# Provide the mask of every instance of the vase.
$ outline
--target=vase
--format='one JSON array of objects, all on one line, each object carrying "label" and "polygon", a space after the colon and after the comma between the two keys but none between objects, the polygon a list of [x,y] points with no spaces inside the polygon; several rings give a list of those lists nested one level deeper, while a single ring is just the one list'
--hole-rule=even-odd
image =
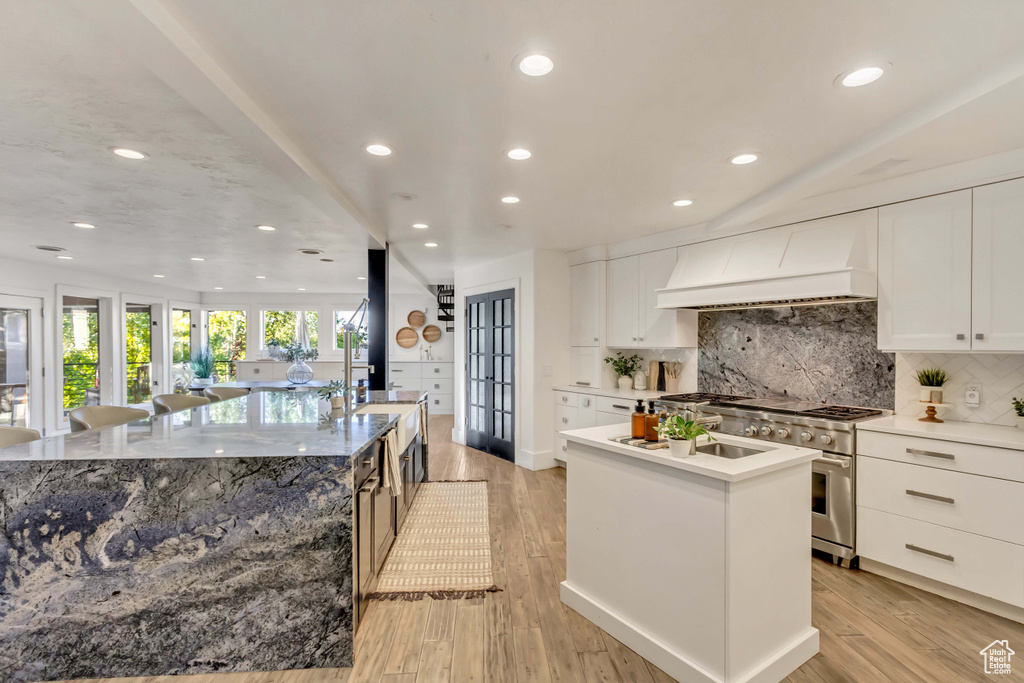
[{"label": "vase", "polygon": [[633,388],[641,391],[647,389],[647,377],[643,371],[639,370],[634,376],[633,381]]},{"label": "vase", "polygon": [[314,374],[312,369],[302,360],[297,360],[286,372],[286,377],[288,381],[294,384],[305,384],[312,380]]},{"label": "vase", "polygon": [[335,396],[330,399],[330,402],[332,409],[342,409],[345,407],[345,403],[346,399],[345,396]]},{"label": "vase", "polygon": [[696,440],[673,439],[668,438],[670,455],[675,458],[684,458],[692,456],[696,454]]},{"label": "vase", "polygon": [[919,401],[923,403],[942,403],[943,395],[943,391],[941,387],[933,387],[921,386],[919,396]]},{"label": "vase", "polygon": [[195,378],[194,381],[196,385],[208,386],[213,384],[213,377],[208,377],[206,378]]},{"label": "vase", "polygon": [[620,376],[618,379],[618,386],[620,391],[629,391],[632,387],[633,383],[633,379],[628,376]]},{"label": "vase", "polygon": [[1024,430],[1024,416],[1018,416],[1017,419],[1017,427],[1020,429]]}]

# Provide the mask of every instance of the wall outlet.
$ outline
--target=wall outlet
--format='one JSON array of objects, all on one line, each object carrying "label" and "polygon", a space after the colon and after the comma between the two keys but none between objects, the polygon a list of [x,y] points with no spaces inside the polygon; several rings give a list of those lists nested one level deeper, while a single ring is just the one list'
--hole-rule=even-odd
[{"label": "wall outlet", "polygon": [[980,407],[980,390],[982,388],[978,385],[970,385],[966,387],[965,396],[965,404],[969,407]]},{"label": "wall outlet", "polygon": [[549,377],[553,376],[553,365],[543,365],[543,376]]}]

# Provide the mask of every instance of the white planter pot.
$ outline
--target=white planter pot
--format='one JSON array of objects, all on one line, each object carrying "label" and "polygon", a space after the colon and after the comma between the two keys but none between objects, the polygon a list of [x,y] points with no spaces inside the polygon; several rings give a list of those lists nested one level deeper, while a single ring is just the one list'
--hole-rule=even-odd
[{"label": "white planter pot", "polygon": [[1024,430],[1024,416],[1018,416],[1017,419],[1017,427],[1020,429]]},{"label": "white planter pot", "polygon": [[632,387],[633,383],[633,379],[628,376],[620,376],[618,379],[618,386],[621,391],[629,391]]},{"label": "white planter pot", "polygon": [[670,453],[672,457],[680,459],[689,457],[696,454],[696,440],[668,439]]},{"label": "white planter pot", "polygon": [[331,397],[330,402],[332,409],[343,409],[345,406],[345,398],[346,397],[342,396]]},{"label": "white planter pot", "polygon": [[196,385],[213,385],[213,378],[196,378],[193,380]]},{"label": "white planter pot", "polygon": [[919,397],[919,401],[925,403],[942,403],[943,397],[943,389],[940,387],[929,387],[921,386]]}]

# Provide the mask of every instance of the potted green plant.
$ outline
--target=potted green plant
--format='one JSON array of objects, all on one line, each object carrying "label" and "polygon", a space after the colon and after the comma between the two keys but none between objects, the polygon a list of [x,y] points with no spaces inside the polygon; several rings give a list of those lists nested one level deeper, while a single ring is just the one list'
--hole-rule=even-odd
[{"label": "potted green plant", "polygon": [[1020,429],[1024,429],[1024,400],[1014,397],[1012,401],[1017,417],[1017,425]]},{"label": "potted green plant", "polygon": [[618,377],[618,385],[620,390],[625,391],[629,390],[632,386],[632,376],[641,368],[642,360],[637,354],[627,357],[620,352],[618,352],[615,357],[606,357],[604,360],[605,363],[611,364]]},{"label": "potted green plant", "polygon": [[200,349],[190,357],[190,364],[196,385],[209,385],[213,383],[212,374],[213,373],[214,359],[212,353],[207,349]]},{"label": "potted green plant", "polygon": [[937,368],[926,369],[918,370],[916,375],[920,385],[920,391],[919,400],[923,403],[943,403],[943,395],[942,386],[948,379],[946,372]]},{"label": "potted green plant", "polygon": [[687,420],[682,415],[672,415],[665,419],[657,428],[658,434],[668,440],[670,453],[674,458],[685,458],[696,454],[697,438],[707,435],[709,440],[713,440],[706,428],[696,422]]},{"label": "potted green plant", "polygon": [[346,396],[348,388],[344,381],[338,380],[334,380],[318,390],[318,393],[320,397],[330,401],[332,409],[341,409],[345,407]]},{"label": "potted green plant", "polygon": [[291,367],[286,371],[286,378],[291,382],[295,384],[304,384],[309,382],[314,376],[313,370],[306,364],[306,360],[316,360],[318,357],[318,349],[306,349],[296,342],[283,347],[281,354],[282,359],[292,363]]},{"label": "potted green plant", "polygon": [[277,360],[280,358],[281,350],[280,342],[276,338],[272,338],[266,342],[266,349],[268,357],[272,360]]}]

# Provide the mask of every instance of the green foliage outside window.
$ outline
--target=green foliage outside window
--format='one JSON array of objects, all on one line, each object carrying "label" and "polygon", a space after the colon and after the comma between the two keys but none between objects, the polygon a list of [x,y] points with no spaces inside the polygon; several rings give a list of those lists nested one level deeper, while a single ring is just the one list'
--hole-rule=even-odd
[{"label": "green foliage outside window", "polygon": [[[336,311],[335,316],[336,344],[336,348],[340,350],[345,348],[344,339],[344,325],[353,315],[353,311]],[[354,348],[361,351],[368,349],[368,330],[366,324],[368,317],[363,320],[363,324],[353,333],[353,344]],[[359,322],[358,318],[353,322]]]},{"label": "green foliage outside window", "polygon": [[[295,311],[263,311],[264,347],[269,346],[271,342],[276,341],[279,346],[283,348],[297,341],[296,326],[299,313]],[[309,333],[310,348],[318,348],[318,313],[314,311],[306,311],[306,322]]]},{"label": "green foliage outside window", "polygon": [[234,381],[236,377],[234,361],[246,359],[246,315],[244,311],[209,311],[207,321],[208,345],[215,361],[216,373],[220,381]]},{"label": "green foliage outside window", "polygon": [[191,356],[190,340],[191,326],[191,312],[187,310],[175,309],[172,314],[173,364],[189,363]]},{"label": "green foliage outside window", "polygon": [[141,403],[151,399],[151,312],[147,306],[145,309],[130,309],[125,313],[126,333],[126,394],[129,403]]},{"label": "green foliage outside window", "polygon": [[62,330],[64,374],[63,400],[64,408],[68,410],[85,405],[86,390],[98,386],[97,377],[97,369],[99,349],[98,336],[98,315],[94,310],[83,315],[79,309],[75,312],[86,321],[84,329],[85,334],[80,336],[76,345],[74,322],[75,313],[71,309],[65,308]]}]

